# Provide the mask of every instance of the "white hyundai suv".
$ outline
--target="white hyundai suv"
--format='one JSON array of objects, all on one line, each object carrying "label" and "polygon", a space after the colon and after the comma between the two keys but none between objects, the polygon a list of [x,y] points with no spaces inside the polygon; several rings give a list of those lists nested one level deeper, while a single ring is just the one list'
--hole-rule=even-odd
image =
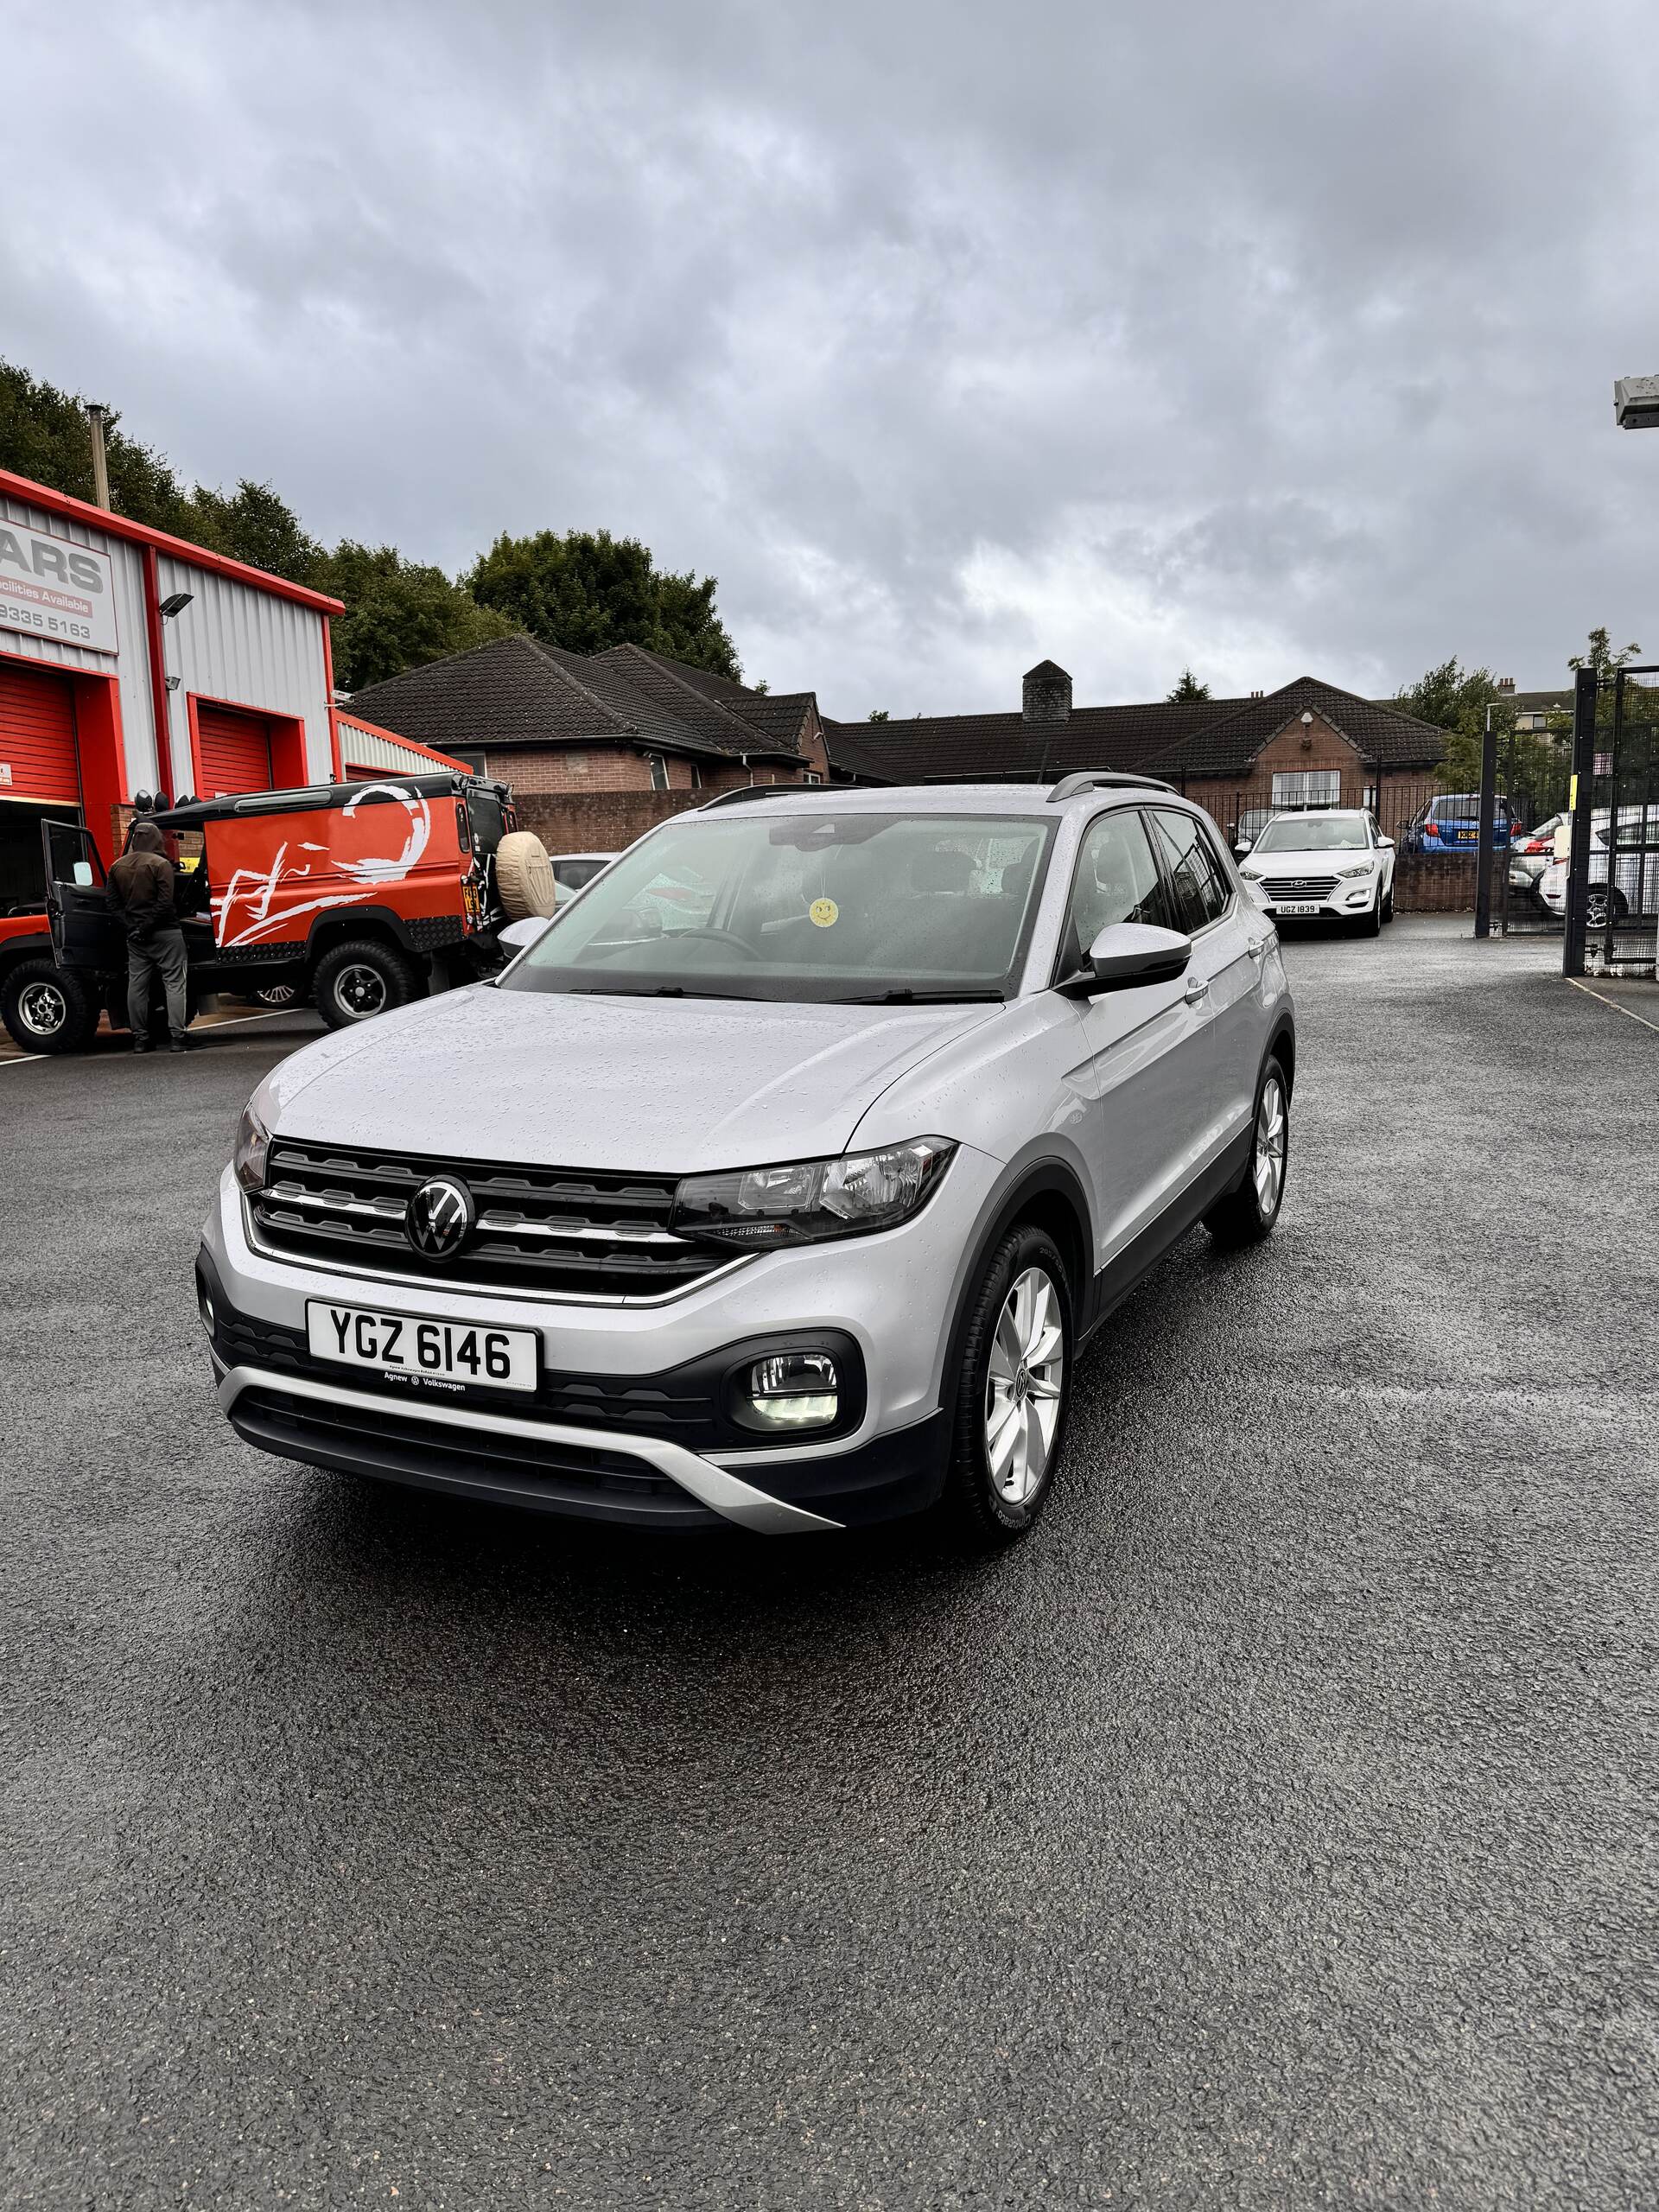
[{"label": "white hyundai suv", "polygon": [[1083,774],[1045,789],[741,790],[660,825],[561,909],[501,975],[315,1042],[278,1065],[254,1092],[202,1240],[197,1284],[224,1412],[245,1440],[288,1459],[618,1523],[821,1531],[937,1506],[979,1541],[1000,1542],[1031,1527],[1052,1489],[1078,1352],[1118,1300],[1198,1220],[1225,1244],[1265,1237],[1282,1200],[1296,1052],[1292,1006],[1272,925],[1247,896],[1208,817],[1164,786],[1120,774]]},{"label": "white hyundai suv", "polygon": [[1382,835],[1370,812],[1361,809],[1320,809],[1277,814],[1268,820],[1252,842],[1239,846],[1244,879],[1261,892],[1274,913],[1289,918],[1344,919],[1371,936],[1393,918],[1395,849],[1392,840]]}]

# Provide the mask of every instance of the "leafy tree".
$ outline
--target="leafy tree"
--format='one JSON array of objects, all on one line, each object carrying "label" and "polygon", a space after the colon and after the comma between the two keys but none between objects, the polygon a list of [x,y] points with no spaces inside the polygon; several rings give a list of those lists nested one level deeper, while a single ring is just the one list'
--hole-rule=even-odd
[{"label": "leafy tree", "polygon": [[868,719],[870,722],[887,722],[889,719],[889,710],[884,709],[870,710]]},{"label": "leafy tree", "polygon": [[345,601],[347,612],[334,620],[333,630],[335,681],[346,690],[357,690],[433,659],[510,634],[516,626],[495,609],[480,607],[468,592],[435,567],[408,562],[391,546],[370,549],[347,539],[321,559],[310,580],[315,587]]},{"label": "leafy tree", "polygon": [[1440,772],[1444,789],[1478,791],[1488,706],[1491,707],[1493,728],[1506,734],[1513,729],[1513,710],[1489,669],[1464,670],[1454,656],[1396,694],[1395,703],[1402,711],[1446,729],[1449,733],[1446,755]]},{"label": "leafy tree", "polygon": [[183,535],[224,555],[300,584],[313,585],[325,556],[323,548],[304,531],[295,513],[270,486],[241,480],[233,495],[198,486],[189,502],[191,520]]},{"label": "leafy tree", "polygon": [[1192,701],[1206,701],[1211,697],[1210,687],[1198,679],[1190,668],[1184,668],[1179,680],[1167,696],[1168,702],[1174,703]]},{"label": "leafy tree", "polygon": [[714,609],[716,579],[658,570],[643,543],[609,531],[541,531],[522,538],[502,535],[463,580],[480,605],[494,608],[517,626],[550,644],[586,654],[625,643],[634,643],[737,681],[742,673],[732,641]]},{"label": "leafy tree", "polygon": [[[83,399],[31,377],[26,370],[0,359],[0,466],[89,502],[94,498],[90,435]],[[190,534],[191,499],[164,459],[118,430],[119,416],[112,412],[105,416],[105,443],[112,509],[133,520],[181,535]]]},{"label": "leafy tree", "polygon": [[1599,680],[1606,680],[1639,655],[1642,649],[1638,644],[1630,644],[1615,652],[1611,646],[1609,627],[1601,625],[1590,632],[1586,652],[1569,657],[1567,664],[1574,672],[1587,669],[1593,671]]}]

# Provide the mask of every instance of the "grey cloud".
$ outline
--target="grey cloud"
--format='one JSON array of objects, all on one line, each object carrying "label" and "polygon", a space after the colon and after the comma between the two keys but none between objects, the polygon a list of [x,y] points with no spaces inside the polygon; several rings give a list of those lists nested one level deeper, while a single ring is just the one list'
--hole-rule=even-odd
[{"label": "grey cloud", "polygon": [[1643,635],[1655,450],[1611,430],[1611,377],[1659,364],[1645,227],[1653,163],[1644,16],[1624,3],[1338,6],[868,4],[588,7],[91,7],[29,52],[10,174],[53,182],[0,241],[1,351],[124,404],[130,424],[206,480],[268,475],[320,531],[384,538],[459,567],[499,529],[599,523],[644,535],[664,560],[719,574],[721,607],[752,670],[847,713],[1000,705],[1038,650],[1067,661],[1084,698],[1145,696],[1188,663],[1228,686],[1269,685],[1305,669],[1389,687],[1453,651],[1544,680],[1597,619]]}]

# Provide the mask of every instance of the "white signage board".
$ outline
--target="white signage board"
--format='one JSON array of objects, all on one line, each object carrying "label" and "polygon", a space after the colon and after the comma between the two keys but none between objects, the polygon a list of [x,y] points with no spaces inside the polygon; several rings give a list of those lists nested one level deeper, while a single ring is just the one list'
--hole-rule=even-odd
[{"label": "white signage board", "polygon": [[20,632],[93,652],[114,654],[119,651],[110,556],[0,518],[0,632]]}]

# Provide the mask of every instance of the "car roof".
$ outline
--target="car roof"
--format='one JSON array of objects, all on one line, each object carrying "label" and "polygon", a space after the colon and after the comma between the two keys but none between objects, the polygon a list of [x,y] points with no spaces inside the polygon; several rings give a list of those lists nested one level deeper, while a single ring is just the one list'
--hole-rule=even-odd
[{"label": "car roof", "polygon": [[790,811],[1020,815],[1052,820],[1068,807],[1096,806],[1103,798],[1115,797],[1155,798],[1163,804],[1186,804],[1170,785],[1121,772],[1099,771],[1088,781],[1089,772],[1035,782],[942,782],[889,786],[776,785],[746,787],[718,795],[696,810],[706,817],[771,807],[773,802],[784,802]]}]

